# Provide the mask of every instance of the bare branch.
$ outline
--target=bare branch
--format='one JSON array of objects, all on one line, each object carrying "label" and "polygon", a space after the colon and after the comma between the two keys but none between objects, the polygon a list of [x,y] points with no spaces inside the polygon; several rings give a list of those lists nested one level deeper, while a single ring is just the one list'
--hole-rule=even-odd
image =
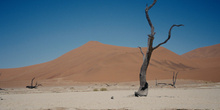
[{"label": "bare branch", "polygon": [[31,86],[33,86],[33,82],[35,78],[35,76],[31,81]]},{"label": "bare branch", "polygon": [[154,6],[157,1],[158,0],[154,0],[154,2],[148,7],[147,5],[146,8],[148,10]]},{"label": "bare branch", "polygon": [[147,5],[145,10],[146,18],[151,28],[151,35],[149,35],[149,37],[153,37],[155,34],[153,25],[148,14],[148,12],[155,4],[157,0],[153,0],[155,1],[148,7]]},{"label": "bare branch", "polygon": [[159,44],[155,47],[152,49],[154,50],[163,44],[164,44],[169,40],[171,36],[171,32],[172,28],[176,26],[176,27],[185,26],[182,24],[178,25],[174,24],[174,26],[173,24],[169,30],[168,37],[164,42],[163,42]]},{"label": "bare branch", "polygon": [[137,47],[139,48],[141,53],[143,56],[144,58],[144,54],[141,47]]}]

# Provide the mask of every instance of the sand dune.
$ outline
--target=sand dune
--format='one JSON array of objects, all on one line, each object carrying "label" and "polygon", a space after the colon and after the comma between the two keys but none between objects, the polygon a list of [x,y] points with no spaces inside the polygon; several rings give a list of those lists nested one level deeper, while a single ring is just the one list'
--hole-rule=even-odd
[{"label": "sand dune", "polygon": [[191,59],[196,58],[207,58],[220,57],[220,44],[216,44],[216,45],[204,47],[193,50],[182,55],[183,57]]},{"label": "sand dune", "polygon": [[[90,41],[82,46],[71,51],[63,55],[56,59],[49,62],[20,68],[4,69],[0,69],[1,74],[0,80],[2,85],[9,84],[13,81],[30,81],[34,77],[40,81],[43,80],[59,81],[66,80],[76,82],[116,82],[135,81],[139,80],[139,71],[142,63],[143,57],[140,52],[138,48],[122,47],[104,44],[96,41]],[[210,58],[211,55],[207,55],[209,59],[204,59],[200,60],[196,59],[188,59],[186,56],[191,58],[190,53],[180,56],[169,50],[163,47],[160,47],[153,52],[153,53],[150,65],[147,74],[147,80],[162,79],[168,79],[172,78],[172,72],[175,71],[181,73],[179,78],[190,79],[202,80],[215,81],[220,81],[220,78],[216,78],[216,76],[219,76],[219,70],[217,65],[219,65],[219,58]],[[211,67],[212,76],[208,77],[206,72],[210,70]],[[193,52],[192,50],[191,54],[194,58],[196,53],[199,51]],[[205,46],[206,51],[209,50],[213,50],[210,46],[207,50]],[[213,48],[219,47],[219,45],[215,45]],[[146,48],[143,48],[143,51],[146,52]],[[204,62],[209,62],[210,64],[207,63],[203,65]],[[202,47],[200,50],[204,50]],[[208,69],[205,67],[210,67]]]},{"label": "sand dune", "polygon": [[200,68],[190,71],[186,72],[185,70],[183,77],[183,78],[187,78],[187,77],[192,79],[201,80],[211,81],[215,81],[219,82],[220,80],[220,44],[218,44],[216,45],[210,46],[196,49],[182,55],[181,56],[195,63]]}]

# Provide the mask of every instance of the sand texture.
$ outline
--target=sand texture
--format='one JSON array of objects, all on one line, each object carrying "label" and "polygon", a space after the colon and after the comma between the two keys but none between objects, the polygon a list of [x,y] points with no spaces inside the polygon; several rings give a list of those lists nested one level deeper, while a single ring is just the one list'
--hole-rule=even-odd
[{"label": "sand texture", "polygon": [[[110,109],[119,110],[174,110],[178,109],[201,110],[220,110],[220,83],[206,83],[202,82],[198,83],[193,83],[189,81],[185,81],[184,80],[185,84],[178,84],[177,88],[167,87],[169,86],[163,87],[150,86],[148,97],[134,97],[133,93],[138,89],[137,82],[113,84],[110,86],[101,83],[97,84],[87,84],[71,86],[49,87],[40,87],[36,89],[13,88],[8,88],[4,90],[1,90],[0,97],[1,98],[0,102],[1,110],[92,110],[112,110]],[[106,88],[108,91],[100,91],[101,88]],[[94,91],[95,87],[98,91]]]}]

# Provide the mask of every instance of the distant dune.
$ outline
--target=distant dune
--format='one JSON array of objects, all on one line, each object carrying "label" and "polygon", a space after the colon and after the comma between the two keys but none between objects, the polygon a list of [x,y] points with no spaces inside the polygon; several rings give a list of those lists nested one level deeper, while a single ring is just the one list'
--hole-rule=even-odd
[{"label": "distant dune", "polygon": [[189,59],[198,58],[207,58],[220,57],[220,44],[216,44],[218,45],[209,46],[196,49],[182,55],[182,57],[189,58]]},{"label": "distant dune", "polygon": [[[184,72],[183,78],[187,78],[187,77],[192,79],[201,80],[214,81],[219,82],[220,80],[220,44],[216,44],[218,45],[209,46],[196,49],[182,55],[181,56],[189,60],[197,65],[199,65],[199,68],[188,72]],[[194,75],[191,75],[192,74]]]},{"label": "distant dune", "polygon": [[[114,82],[139,81],[139,71],[142,63],[143,57],[138,48],[133,48],[116,46],[104,44],[96,41],[90,41],[82,46],[71,51],[65,54],[54,60],[45,63],[24,67],[20,68],[4,69],[0,69],[1,74],[0,81],[3,86],[10,83],[14,82],[30,81],[34,77],[39,80],[46,80],[61,81],[86,82]],[[172,79],[172,72],[179,72],[178,78],[185,79],[205,80],[210,81],[220,81],[220,63],[219,50],[220,44],[212,46],[197,49],[188,53],[184,54],[180,56],[169,50],[163,47],[160,47],[154,51],[152,57],[149,68],[147,74],[147,80],[164,79]],[[143,50],[146,54],[146,48],[143,48]]]}]

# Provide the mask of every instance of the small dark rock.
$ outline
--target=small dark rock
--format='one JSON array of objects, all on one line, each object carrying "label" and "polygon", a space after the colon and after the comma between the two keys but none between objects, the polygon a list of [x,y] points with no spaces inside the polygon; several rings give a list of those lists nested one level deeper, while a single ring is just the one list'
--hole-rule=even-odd
[{"label": "small dark rock", "polygon": [[113,95],[111,98],[112,99],[114,99]]}]

